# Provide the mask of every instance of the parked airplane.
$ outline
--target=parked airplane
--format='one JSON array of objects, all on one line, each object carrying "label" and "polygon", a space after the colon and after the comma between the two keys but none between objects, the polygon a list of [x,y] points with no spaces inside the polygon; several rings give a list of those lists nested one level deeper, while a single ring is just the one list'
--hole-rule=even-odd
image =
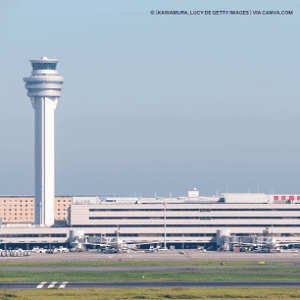
[{"label": "parked airplane", "polygon": [[259,250],[266,251],[270,252],[270,251],[282,248],[288,248],[298,243],[290,243],[282,244],[277,241],[274,237],[270,237],[261,243],[244,243],[246,242],[239,243],[239,245],[253,248],[257,248]]},{"label": "parked airplane", "polygon": [[150,244],[152,243],[144,243],[128,244],[122,240],[119,236],[120,230],[118,226],[118,228],[115,232],[116,236],[115,238],[111,240],[107,238],[103,237],[102,238],[98,237],[88,237],[86,236],[82,238],[74,240],[72,243],[74,247],[74,251],[83,251],[85,247],[86,248],[93,246],[97,248],[101,251],[105,253],[127,252],[131,249],[133,250],[137,250],[140,245]]}]

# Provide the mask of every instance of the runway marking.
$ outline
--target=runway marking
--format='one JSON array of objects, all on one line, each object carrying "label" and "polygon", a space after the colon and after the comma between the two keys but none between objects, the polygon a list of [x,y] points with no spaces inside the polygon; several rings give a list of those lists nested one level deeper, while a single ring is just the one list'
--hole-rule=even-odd
[{"label": "runway marking", "polygon": [[53,288],[57,282],[53,282],[47,287],[49,288]]},{"label": "runway marking", "polygon": [[39,289],[43,287],[47,282],[42,282],[35,288]]},{"label": "runway marking", "polygon": [[65,288],[65,287],[68,283],[69,282],[64,282],[58,287],[61,288]]}]

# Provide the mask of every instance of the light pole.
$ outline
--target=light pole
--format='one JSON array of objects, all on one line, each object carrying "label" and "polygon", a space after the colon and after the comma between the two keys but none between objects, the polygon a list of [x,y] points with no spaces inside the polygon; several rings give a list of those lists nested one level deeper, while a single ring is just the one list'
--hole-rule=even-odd
[{"label": "light pole", "polygon": [[40,208],[40,225],[44,224],[43,223],[42,218],[42,207],[43,205],[41,201],[38,205]]},{"label": "light pole", "polygon": [[166,244],[166,202],[162,203],[164,204],[164,249],[167,249]]}]

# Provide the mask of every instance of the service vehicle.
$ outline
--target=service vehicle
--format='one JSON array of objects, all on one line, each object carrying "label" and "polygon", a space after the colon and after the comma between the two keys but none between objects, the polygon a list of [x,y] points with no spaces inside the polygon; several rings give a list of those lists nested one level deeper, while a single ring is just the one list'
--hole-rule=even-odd
[{"label": "service vehicle", "polygon": [[39,248],[38,251],[35,252],[39,253],[46,253],[47,251],[47,249]]},{"label": "service vehicle", "polygon": [[58,252],[69,252],[69,249],[62,246],[61,245],[58,249],[57,248]]}]

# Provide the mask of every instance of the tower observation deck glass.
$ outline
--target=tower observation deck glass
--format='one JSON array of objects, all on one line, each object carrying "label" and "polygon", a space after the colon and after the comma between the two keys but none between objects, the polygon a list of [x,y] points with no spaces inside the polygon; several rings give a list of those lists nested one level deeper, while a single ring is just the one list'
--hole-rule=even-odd
[{"label": "tower observation deck glass", "polygon": [[56,70],[56,65],[58,64],[54,63],[41,63],[35,62],[31,64],[33,65],[32,66],[33,70]]}]

